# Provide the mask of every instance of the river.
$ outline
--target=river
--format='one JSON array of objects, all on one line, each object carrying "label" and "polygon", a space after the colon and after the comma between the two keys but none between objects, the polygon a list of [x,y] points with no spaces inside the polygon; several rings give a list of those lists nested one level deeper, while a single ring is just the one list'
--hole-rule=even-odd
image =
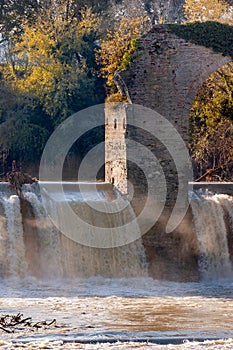
[{"label": "river", "polygon": [[[132,243],[125,247],[108,250],[76,246],[72,247],[65,244],[64,237],[60,240],[56,230],[52,228],[39,204],[39,198],[34,191],[24,192],[34,211],[33,223],[37,223],[38,242],[41,252],[33,252],[33,245],[26,246],[23,238],[25,227],[35,232],[35,227],[30,220],[23,226],[18,198],[7,189],[2,187],[1,200],[2,206],[1,213],[0,260],[1,264],[0,305],[0,315],[15,315],[22,312],[24,318],[32,317],[31,322],[27,327],[20,324],[12,328],[12,334],[0,329],[0,349],[196,349],[233,349],[233,278],[231,262],[226,241],[226,229],[223,218],[226,212],[229,223],[232,216],[232,197],[225,195],[214,195],[198,192],[194,194],[193,208],[196,224],[200,228],[198,234],[201,255],[200,268],[202,277],[199,282],[174,282],[153,279],[147,276],[145,258],[140,242]],[[43,321],[51,322],[55,319],[54,324],[35,327],[35,323]],[[41,274],[32,277],[29,272],[40,270]]]}]

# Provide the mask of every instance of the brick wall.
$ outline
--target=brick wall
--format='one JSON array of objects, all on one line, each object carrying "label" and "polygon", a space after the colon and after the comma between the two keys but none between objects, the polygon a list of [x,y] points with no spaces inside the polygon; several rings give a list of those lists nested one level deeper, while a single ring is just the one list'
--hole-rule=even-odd
[{"label": "brick wall", "polygon": [[[152,179],[156,185],[155,195],[161,196],[163,190],[162,181],[164,176],[167,187],[166,203],[159,219],[149,231],[143,236],[143,240],[147,255],[150,274],[156,278],[162,278],[186,280],[198,280],[198,244],[194,230],[190,208],[178,228],[169,234],[165,233],[167,223],[176,201],[179,184],[186,202],[187,198],[188,168],[186,160],[182,158],[181,148],[188,144],[189,136],[189,113],[194,98],[202,84],[213,71],[231,61],[231,57],[225,57],[205,47],[193,44],[178,37],[162,24],[154,27],[148,34],[140,39],[141,50],[135,54],[135,58],[126,71],[119,72],[116,78],[120,90],[125,91],[130,103],[116,107],[110,106],[106,113],[106,180],[113,183],[125,194],[128,190],[128,180],[133,183],[135,192],[131,203],[137,216],[142,211],[148,195],[148,179]],[[185,144],[181,146],[180,142],[176,142],[175,131],[171,132],[164,130],[163,122],[159,124],[148,118],[147,112],[152,116],[157,112],[169,121],[178,132]],[[142,145],[153,155],[152,159],[141,151],[138,145],[132,150],[128,145],[127,139],[132,139]],[[143,107],[133,110],[136,104],[146,107],[143,113]],[[132,152],[137,164],[131,162]],[[168,144],[173,145],[169,153],[167,149]],[[167,139],[161,138],[165,132]],[[151,219],[145,216],[145,222]],[[179,168],[177,173],[177,163]]]},{"label": "brick wall", "polygon": [[[140,39],[141,49],[135,54],[135,58],[128,69],[119,73],[116,77],[119,86],[124,82],[123,90],[127,89],[127,93],[131,103],[141,105],[159,113],[169,121],[176,129],[187,145],[189,138],[189,113],[194,98],[202,84],[212,72],[227,63],[231,61],[231,57],[225,57],[219,53],[214,53],[211,49],[193,44],[178,37],[164,25],[157,25],[145,36]],[[142,143],[157,156],[164,171],[168,188],[168,200],[172,206],[176,196],[178,183],[176,167],[171,156],[164,146],[152,136],[156,134],[155,126],[151,128],[151,136],[147,135],[140,131],[136,132],[127,126],[122,136],[127,135],[128,137],[133,134],[133,136],[137,141]],[[127,165],[127,171],[118,172],[114,179],[117,183],[124,181],[127,176],[131,180],[137,185],[137,172],[131,170],[132,165]],[[146,173],[152,173],[151,164],[148,164],[145,158],[143,168]],[[106,125],[106,139],[111,139],[110,129]],[[116,114],[112,117],[110,112],[108,119],[108,123],[113,123],[112,118],[117,119]],[[111,172],[107,163],[107,179],[111,178]],[[188,177],[185,173],[181,176],[188,181]],[[115,144],[114,149],[116,154],[117,145]],[[139,186],[145,187],[142,182]],[[109,162],[109,154],[106,161]]]}]

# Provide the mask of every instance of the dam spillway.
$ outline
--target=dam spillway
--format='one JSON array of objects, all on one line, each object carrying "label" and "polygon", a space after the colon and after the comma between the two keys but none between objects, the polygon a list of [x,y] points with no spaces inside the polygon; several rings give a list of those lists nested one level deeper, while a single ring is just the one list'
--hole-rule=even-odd
[{"label": "dam spillway", "polygon": [[232,243],[233,227],[233,197],[226,194],[214,194],[206,190],[199,189],[191,193],[191,205],[193,216],[195,231],[199,245],[199,267],[201,276],[206,280],[210,279],[229,278],[233,276],[232,263],[229,247]]},{"label": "dam spillway", "polygon": [[[152,260],[157,270],[161,270],[159,254],[151,257],[146,251],[143,237],[140,237],[140,230],[135,220],[135,216],[129,202],[111,185],[107,183],[88,183],[63,182],[63,195],[59,192],[61,187],[54,183],[47,183],[45,187],[49,188],[52,197],[44,202],[38,184],[24,185],[23,192],[24,198],[20,200],[9,187],[7,183],[0,183],[0,273],[2,277],[8,276],[23,277],[30,275],[41,278],[87,277],[100,275],[106,277],[136,277],[148,275],[148,266]],[[233,228],[233,198],[230,194],[229,189],[222,193],[216,193],[223,191],[220,186],[217,192],[215,184],[212,192],[199,184],[197,188],[190,192],[191,200],[192,220],[198,245],[197,259],[199,277],[205,279],[232,278]],[[65,227],[69,226],[70,219],[66,215],[64,210],[66,203],[70,203],[70,207],[83,221],[88,223],[88,232],[83,225],[75,227],[71,225],[71,230],[77,230],[77,239],[70,237],[59,230],[51,219],[51,215],[57,217],[58,222],[65,222]],[[89,235],[95,240],[96,227],[104,227],[112,243],[111,248],[82,244],[82,240]],[[119,227],[124,227],[129,221],[133,221],[133,233],[138,238],[124,245],[117,246],[115,240]],[[113,203],[119,212],[113,212],[106,215],[102,212],[98,213],[98,208],[111,211]],[[127,236],[133,235],[125,229],[124,236],[127,243]],[[190,243],[188,234],[185,238],[188,247]],[[154,237],[159,234],[163,237],[160,232],[154,231]],[[156,272],[151,272],[152,277],[157,278]],[[156,252],[156,246],[152,252]]]},{"label": "dam spillway", "polygon": [[[60,216],[64,204],[61,200],[62,196],[56,192],[56,183],[47,183],[53,194],[53,203],[48,201],[48,207],[42,203],[41,193],[38,184],[23,186],[23,199],[19,199],[5,183],[1,183],[0,188],[0,201],[1,209],[0,222],[1,232],[0,263],[2,276],[11,276],[24,277],[29,274],[43,278],[86,277],[100,275],[107,277],[136,276],[146,275],[146,261],[144,249],[140,239],[124,246],[114,247],[108,249],[86,246],[69,238],[56,227],[48,215],[47,209],[60,210]],[[133,212],[131,206],[126,206],[124,215],[116,213],[114,217],[115,222],[110,221],[114,219],[108,214],[107,218],[103,215],[96,220],[95,211],[90,205],[92,203],[110,206],[119,196],[118,192],[113,190],[111,185],[103,183],[81,183],[86,188],[83,192],[86,200],[77,189],[77,183],[67,183],[63,183],[64,187],[65,200],[72,203],[72,210],[76,210],[77,215],[82,215],[82,220],[89,219],[89,226],[94,230],[88,234],[94,234],[96,224],[106,226],[110,236],[112,231],[114,238],[116,224],[124,226],[126,220],[133,219]],[[77,227],[78,236],[89,233],[80,231],[82,227]],[[138,226],[134,224],[134,231],[139,230]]]}]

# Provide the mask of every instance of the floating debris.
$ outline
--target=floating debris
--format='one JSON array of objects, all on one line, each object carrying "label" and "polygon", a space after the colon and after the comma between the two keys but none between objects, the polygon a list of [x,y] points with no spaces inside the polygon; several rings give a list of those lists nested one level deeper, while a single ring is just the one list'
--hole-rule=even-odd
[{"label": "floating debris", "polygon": [[19,313],[16,315],[4,315],[0,316],[0,330],[1,330],[8,333],[14,333],[15,331],[24,330],[29,330],[33,331],[38,329],[41,328],[45,329],[45,328],[53,326],[54,327],[58,327],[56,323],[56,318],[51,321],[45,321],[33,322],[32,317],[23,318],[23,314]]}]

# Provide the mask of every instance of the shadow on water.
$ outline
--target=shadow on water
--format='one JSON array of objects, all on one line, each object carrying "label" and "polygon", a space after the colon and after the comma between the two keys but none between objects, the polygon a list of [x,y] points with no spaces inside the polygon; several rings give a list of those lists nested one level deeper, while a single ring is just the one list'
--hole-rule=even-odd
[{"label": "shadow on water", "polygon": [[1,298],[7,297],[22,298],[26,296],[29,298],[68,297],[90,298],[91,297],[106,298],[113,296],[124,298],[129,300],[133,298],[174,298],[197,297],[210,298],[233,299],[233,280],[228,280],[189,282],[173,282],[162,280],[157,280],[147,277],[132,278],[128,277],[124,278],[112,278],[96,277],[67,279],[56,279],[44,280],[38,279],[29,276],[23,279],[13,278],[5,278],[1,279]]}]

